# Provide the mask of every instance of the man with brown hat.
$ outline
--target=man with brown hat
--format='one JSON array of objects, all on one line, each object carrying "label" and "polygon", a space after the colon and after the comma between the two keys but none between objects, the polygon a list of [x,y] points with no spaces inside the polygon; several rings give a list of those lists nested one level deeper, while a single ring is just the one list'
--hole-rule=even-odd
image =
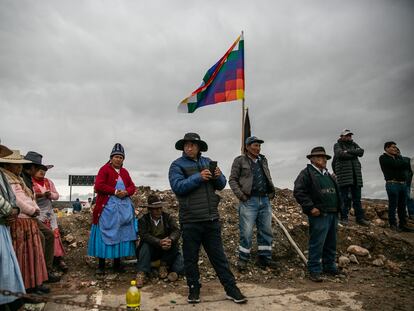
[{"label": "man with brown hat", "polygon": [[341,274],[337,268],[335,261],[336,257],[336,251],[338,215],[341,209],[341,201],[339,189],[336,181],[329,173],[326,168],[327,160],[331,159],[331,156],[327,155],[323,147],[315,147],[307,157],[311,163],[304,169],[300,173],[296,179],[294,185],[294,195],[296,200],[301,206],[305,214],[308,215],[309,227],[309,243],[308,264],[307,264],[310,280],[317,282],[322,282],[321,273],[323,272],[328,275],[337,276]]},{"label": "man with brown hat", "polygon": [[226,182],[226,178],[212,160],[200,154],[208,150],[207,143],[202,140],[197,133],[186,133],[184,137],[176,142],[175,148],[183,152],[181,157],[172,162],[169,171],[169,179],[172,191],[176,194],[179,205],[179,218],[182,230],[184,263],[189,290],[188,303],[200,303],[200,275],[198,267],[199,252],[202,244],[216,273],[227,294],[227,298],[237,303],[245,303],[247,300],[237,287],[235,278],[230,269],[228,261],[224,251],[221,235],[221,225],[219,219],[218,205],[220,198],[214,191],[224,189]]},{"label": "man with brown hat", "polygon": [[148,209],[148,213],[143,215],[139,220],[139,237],[140,243],[137,250],[138,263],[137,268],[138,272],[137,277],[137,287],[142,287],[144,283],[147,274],[151,273],[151,261],[160,260],[159,277],[163,279],[167,278],[171,281],[176,281],[179,275],[184,273],[183,259],[179,249],[178,243],[181,233],[176,221],[173,216],[163,210],[164,204],[156,194],[150,194],[148,197],[148,203],[145,207]]}]

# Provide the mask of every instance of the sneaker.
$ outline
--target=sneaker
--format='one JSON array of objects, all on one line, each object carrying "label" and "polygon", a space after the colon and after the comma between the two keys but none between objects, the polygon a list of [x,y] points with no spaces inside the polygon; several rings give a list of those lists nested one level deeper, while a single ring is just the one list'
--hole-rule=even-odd
[{"label": "sneaker", "polygon": [[278,269],[279,267],[278,263],[270,258],[265,257],[261,256],[259,256],[257,260],[256,265],[260,267],[261,269],[265,269],[268,267],[272,269]]},{"label": "sneaker", "polygon": [[226,298],[232,300],[236,303],[240,304],[245,303],[247,302],[247,298],[241,293],[240,289],[236,286],[232,287],[225,291],[227,295]]},{"label": "sneaker", "polygon": [[192,304],[199,303],[200,301],[200,286],[191,285],[189,288],[189,292],[188,299],[187,298],[188,303],[194,303]]},{"label": "sneaker", "polygon": [[159,268],[159,278],[161,279],[163,279],[167,278],[168,275],[167,266],[163,265],[162,264]]},{"label": "sneaker", "polygon": [[360,219],[362,220],[357,220],[356,223],[362,226],[368,227],[370,226],[370,222],[364,219]]},{"label": "sneaker", "polygon": [[61,279],[61,277],[57,274],[53,272],[49,272],[48,275],[48,280],[44,282],[47,283],[55,283],[60,281]]},{"label": "sneaker", "polygon": [[178,274],[175,272],[170,272],[167,277],[167,278],[170,282],[174,282],[178,280]]},{"label": "sneaker", "polygon": [[311,281],[316,282],[323,282],[323,278],[322,280],[321,275],[320,273],[309,273],[309,276],[308,277]]},{"label": "sneaker", "polygon": [[247,261],[245,260],[239,259],[237,262],[237,267],[240,273],[241,272],[246,271],[247,269]]},{"label": "sneaker", "polygon": [[138,288],[142,288],[146,282],[146,279],[145,272],[138,272],[136,276],[136,285]]}]

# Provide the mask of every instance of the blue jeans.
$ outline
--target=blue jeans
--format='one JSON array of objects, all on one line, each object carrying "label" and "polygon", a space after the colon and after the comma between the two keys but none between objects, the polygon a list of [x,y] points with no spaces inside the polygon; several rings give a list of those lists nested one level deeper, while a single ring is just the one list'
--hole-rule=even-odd
[{"label": "blue jeans", "polygon": [[258,255],[268,258],[271,258],[272,250],[272,241],[273,237],[272,232],[272,211],[269,199],[267,196],[252,196],[245,202],[241,202],[239,206],[239,224],[240,234],[239,257],[242,260],[249,260],[252,244],[253,227],[256,223],[257,233]]},{"label": "blue jeans", "polygon": [[389,205],[388,212],[389,224],[392,226],[397,226],[396,211],[398,212],[399,225],[402,226],[406,225],[406,203],[407,193],[406,184],[401,183],[386,182],[386,189],[388,197]]},{"label": "blue jeans", "polygon": [[364,211],[361,204],[361,187],[353,185],[344,186],[340,187],[341,196],[343,203],[343,207],[341,211],[341,220],[347,220],[349,211],[351,207],[351,200],[355,213],[356,221],[360,221],[364,219]]},{"label": "blue jeans", "polygon": [[197,287],[201,287],[200,280],[200,276],[198,264],[200,247],[202,245],[207,254],[210,261],[221,283],[226,290],[234,287],[236,283],[234,276],[231,272],[227,258],[224,251],[221,235],[221,223],[217,220],[207,221],[191,223],[185,223],[181,225],[182,233],[184,262],[187,284],[189,287],[193,285]]},{"label": "blue jeans", "polygon": [[151,261],[159,260],[167,265],[169,269],[169,271],[178,273],[183,275],[184,271],[183,259],[178,247],[177,244],[173,244],[169,250],[162,250],[161,247],[156,247],[148,243],[142,243],[137,251],[137,260],[138,258],[137,267],[137,271],[149,273],[151,270]]},{"label": "blue jeans", "polygon": [[309,224],[309,239],[308,270],[311,273],[320,273],[323,271],[336,271],[337,269],[335,261],[336,257],[337,230],[338,218],[337,213],[322,213],[318,216],[308,216]]},{"label": "blue jeans", "polygon": [[407,189],[407,207],[408,215],[414,217],[414,199],[410,197],[411,187],[411,185],[409,184],[406,185]]}]

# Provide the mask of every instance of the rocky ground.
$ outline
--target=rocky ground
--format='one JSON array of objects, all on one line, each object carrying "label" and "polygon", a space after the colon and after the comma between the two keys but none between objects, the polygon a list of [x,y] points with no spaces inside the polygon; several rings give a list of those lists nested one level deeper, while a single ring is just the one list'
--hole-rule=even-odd
[{"label": "rocky ground", "polygon": [[[306,278],[304,265],[278,226],[274,223],[274,239],[273,256],[280,264],[280,270],[262,270],[256,267],[252,260],[247,273],[240,274],[234,266],[237,260],[238,232],[237,200],[228,189],[219,193],[222,198],[219,208],[223,227],[222,231],[225,251],[232,265],[232,269],[239,283],[255,285],[277,290],[292,288],[299,291],[310,292],[333,289],[343,292],[357,292],[356,298],[364,310],[414,310],[414,233],[396,233],[389,230],[386,225],[387,208],[386,201],[363,199],[363,206],[372,225],[368,228],[357,226],[351,219],[350,226],[338,228],[338,260],[341,267],[348,276],[344,278],[328,278],[322,283],[313,283]],[[116,291],[120,287],[126,290],[130,280],[135,277],[134,265],[127,260],[127,272],[123,274],[109,274],[104,278],[99,280],[95,277],[96,259],[86,256],[86,250],[90,227],[90,212],[84,212],[59,218],[60,228],[67,251],[66,261],[70,268],[69,272],[63,276],[62,281],[52,285],[52,294],[57,295],[65,293],[82,294],[94,293],[99,289]],[[278,189],[276,197],[272,202],[273,211],[276,217],[282,222],[302,251],[307,254],[308,225],[307,220],[288,189]],[[204,252],[202,252],[199,263],[204,291],[221,291],[217,278]],[[163,280],[153,279],[150,284],[157,293],[175,293],[181,297],[186,295],[185,279],[172,283]],[[151,189],[147,187],[140,187],[133,199],[137,214],[147,212],[139,206],[145,203]],[[176,216],[178,212],[177,202],[171,191],[156,191],[169,205],[168,211]],[[322,302],[319,307],[337,308],[341,307],[341,301],[333,298]]]}]

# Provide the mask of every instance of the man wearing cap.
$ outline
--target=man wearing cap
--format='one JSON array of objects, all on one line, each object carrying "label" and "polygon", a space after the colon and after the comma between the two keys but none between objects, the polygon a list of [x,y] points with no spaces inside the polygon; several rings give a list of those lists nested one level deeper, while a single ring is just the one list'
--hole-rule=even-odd
[{"label": "man wearing cap", "polygon": [[243,303],[247,301],[246,297],[242,294],[236,284],[235,278],[230,269],[228,260],[224,252],[221,234],[221,226],[219,220],[218,206],[220,197],[214,191],[224,189],[226,182],[226,178],[217,166],[212,173],[209,169],[211,160],[200,153],[208,150],[207,143],[202,140],[197,133],[186,133],[183,139],[176,141],[175,149],[183,151],[182,156],[171,163],[169,171],[169,180],[172,190],[176,195],[179,205],[179,219],[182,231],[184,263],[187,281],[189,288],[188,303],[200,303],[200,276],[198,265],[200,246],[203,246],[216,273],[227,294],[227,298],[237,303]]},{"label": "man wearing cap", "polygon": [[[39,228],[42,245],[47,269],[48,273],[48,281],[46,282],[52,283],[60,281],[61,277],[56,273],[53,270],[54,248],[55,238],[53,230],[47,227],[44,223],[37,219],[37,223]],[[23,165],[22,178],[27,187],[33,192],[33,184],[32,179],[35,175],[38,169],[41,168],[47,170],[53,167],[53,165],[44,165],[42,162],[43,155],[33,151],[29,151],[24,157],[25,160],[31,161],[31,163],[27,163]],[[40,197],[37,194],[36,199]]]},{"label": "man wearing cap", "polygon": [[358,144],[353,141],[352,137],[353,133],[348,129],[345,129],[341,132],[340,137],[334,147],[334,158],[332,163],[332,167],[338,182],[343,203],[343,207],[341,211],[341,225],[348,225],[348,215],[351,204],[351,199],[355,214],[356,223],[363,226],[369,226],[369,222],[364,217],[364,211],[361,204],[361,189],[363,184],[361,168],[361,164],[358,158],[363,156],[364,152],[364,149],[360,148]]},{"label": "man wearing cap", "polygon": [[265,269],[266,267],[277,268],[277,264],[272,259],[272,210],[270,200],[274,198],[275,194],[275,190],[270,173],[267,160],[264,155],[260,154],[261,149],[261,145],[264,141],[255,136],[247,137],[245,142],[246,150],[245,154],[239,156],[234,159],[229,180],[229,184],[233,192],[240,201],[239,210],[239,226],[240,232],[239,259],[237,264],[239,271],[245,271],[247,268],[247,263],[249,259],[252,245],[253,227],[256,223],[257,231],[258,254],[257,263],[261,268]]},{"label": "man wearing cap", "polygon": [[146,275],[151,272],[151,261],[160,260],[159,278],[163,279],[167,278],[171,281],[176,281],[178,278],[178,274],[183,274],[184,270],[182,254],[179,251],[178,241],[181,235],[179,228],[176,221],[173,216],[163,210],[164,204],[156,194],[150,194],[148,197],[148,203],[146,206],[149,212],[143,215],[139,220],[139,237],[140,243],[137,251],[138,255],[137,276],[137,287],[142,287],[144,283]]},{"label": "man wearing cap", "polygon": [[327,171],[326,165],[331,156],[327,155],[323,147],[315,147],[307,157],[311,163],[304,169],[300,173],[296,179],[294,185],[294,196],[296,200],[301,206],[309,221],[309,252],[307,265],[310,279],[316,282],[322,282],[321,273],[336,276],[341,274],[337,268],[335,263],[336,255],[336,250],[338,215],[341,209],[341,202],[339,188],[337,183],[333,177]]}]

